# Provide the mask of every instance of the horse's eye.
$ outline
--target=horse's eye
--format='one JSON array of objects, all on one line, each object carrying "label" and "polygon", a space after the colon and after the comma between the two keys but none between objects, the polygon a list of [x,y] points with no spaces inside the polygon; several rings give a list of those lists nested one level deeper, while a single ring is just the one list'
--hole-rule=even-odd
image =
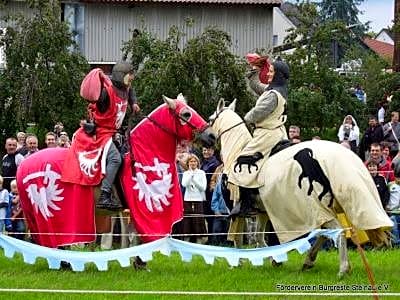
[{"label": "horse's eye", "polygon": [[191,113],[188,111],[182,113],[182,119],[183,117],[186,121],[187,120],[191,117]]}]

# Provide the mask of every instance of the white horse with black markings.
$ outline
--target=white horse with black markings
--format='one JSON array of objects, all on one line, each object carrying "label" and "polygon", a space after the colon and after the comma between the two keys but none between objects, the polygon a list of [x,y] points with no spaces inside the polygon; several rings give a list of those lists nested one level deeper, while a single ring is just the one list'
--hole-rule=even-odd
[{"label": "white horse with black markings", "polygon": [[[280,242],[285,243],[295,239],[317,228],[343,228],[337,218],[337,213],[344,213],[356,229],[365,230],[372,244],[380,246],[390,244],[387,232],[393,224],[382,207],[376,187],[367,169],[359,158],[351,151],[336,143],[327,141],[308,141],[287,148],[269,157],[264,164],[260,166],[258,181],[261,185],[259,192],[262,203],[277,233]],[[235,163],[240,151],[251,139],[251,135],[240,116],[234,112],[236,100],[229,107],[225,107],[225,100],[220,100],[215,113],[210,118],[211,126],[221,144],[221,155],[229,178],[229,172],[233,172]],[[338,245],[340,261],[339,277],[350,271],[345,234],[343,232],[338,239]],[[308,269],[314,266],[318,251],[326,238],[320,236],[309,251],[302,269]]]}]

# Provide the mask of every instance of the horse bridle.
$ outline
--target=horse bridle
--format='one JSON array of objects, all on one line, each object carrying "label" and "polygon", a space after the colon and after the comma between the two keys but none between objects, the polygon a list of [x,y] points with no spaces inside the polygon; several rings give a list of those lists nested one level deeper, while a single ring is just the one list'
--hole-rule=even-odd
[{"label": "horse bridle", "polygon": [[[222,136],[222,135],[228,132],[238,126],[245,123],[242,119],[241,122],[238,123],[222,131],[216,138],[217,142]],[[216,112],[216,116],[214,120],[211,122],[210,127],[212,127],[220,115],[226,108],[225,108],[218,112]]]},{"label": "horse bridle", "polygon": [[[179,127],[178,126],[177,122],[180,120],[184,122],[190,126],[195,132],[200,131],[198,132],[202,132],[209,126],[207,125],[202,128],[200,130],[189,121],[185,119],[176,112],[177,111],[169,107],[169,110],[173,115],[175,118],[175,128]],[[177,132],[165,126],[149,116],[144,116],[155,125],[165,132],[179,139],[184,139],[184,138],[180,136]]]}]

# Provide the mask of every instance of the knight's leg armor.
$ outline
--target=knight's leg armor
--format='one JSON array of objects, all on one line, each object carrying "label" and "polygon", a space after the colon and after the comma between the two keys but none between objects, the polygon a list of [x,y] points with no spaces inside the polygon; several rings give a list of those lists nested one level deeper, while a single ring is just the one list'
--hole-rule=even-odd
[{"label": "knight's leg armor", "polygon": [[117,210],[122,209],[122,205],[118,199],[112,195],[112,186],[120,166],[122,162],[120,154],[117,149],[113,142],[108,151],[106,161],[106,174],[102,181],[101,186],[101,192],[100,197],[97,203],[97,208],[112,210]]},{"label": "knight's leg armor", "polygon": [[259,212],[255,207],[256,201],[256,197],[259,195],[258,188],[251,188],[239,187],[240,191],[240,200],[238,204],[233,208],[230,215],[233,217],[247,217],[255,215],[259,213]]}]

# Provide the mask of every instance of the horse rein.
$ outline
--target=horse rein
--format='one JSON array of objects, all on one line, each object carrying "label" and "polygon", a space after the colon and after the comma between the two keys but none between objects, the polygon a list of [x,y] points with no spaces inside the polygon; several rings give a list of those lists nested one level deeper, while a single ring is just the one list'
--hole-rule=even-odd
[{"label": "horse rein", "polygon": [[[224,134],[238,126],[242,124],[246,124],[245,123],[242,119],[242,121],[226,129],[219,134],[216,139],[218,142],[222,136]],[[211,122],[210,127],[212,127],[220,115],[226,108],[223,109],[217,113],[215,119]]]},{"label": "horse rein", "polygon": [[222,136],[224,134],[238,126],[243,124],[245,123],[242,119],[242,121],[228,128],[223,131],[218,135],[217,140],[219,140]]},{"label": "horse rein", "polygon": [[[165,132],[179,139],[184,139],[184,138],[178,135],[178,133],[167,127],[161,124],[150,116],[146,116],[143,118],[147,118],[150,121],[155,125]],[[169,110],[173,115],[175,118],[175,124],[179,118],[179,120],[181,120],[187,124],[195,131],[203,131],[207,128],[205,126],[204,129],[201,130],[196,128],[193,124],[186,120],[178,114],[177,115],[176,111],[170,108]]]}]

